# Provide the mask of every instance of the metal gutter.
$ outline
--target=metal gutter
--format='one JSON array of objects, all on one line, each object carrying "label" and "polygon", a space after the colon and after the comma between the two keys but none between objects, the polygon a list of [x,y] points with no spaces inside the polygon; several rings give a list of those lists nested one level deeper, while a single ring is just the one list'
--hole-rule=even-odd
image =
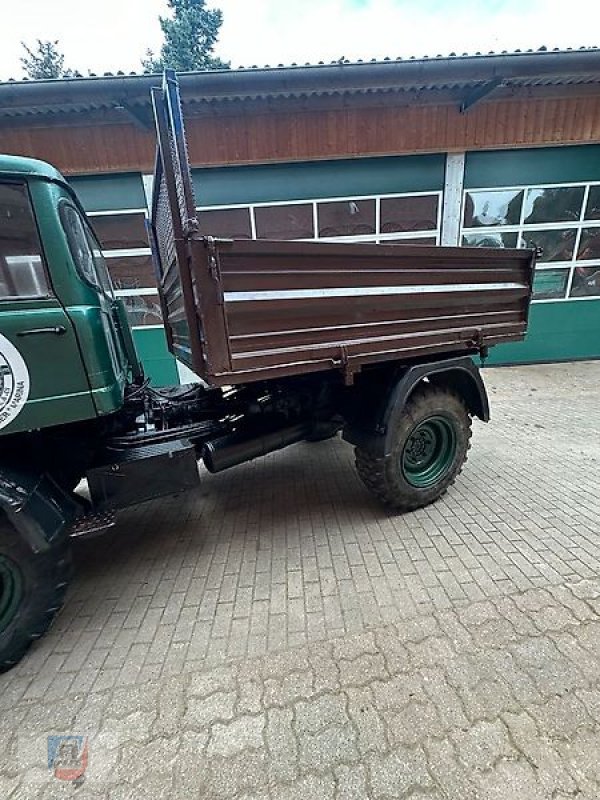
[{"label": "metal gutter", "polygon": [[[423,89],[471,87],[493,83],[516,86],[535,83],[600,83],[600,48],[572,51],[543,51],[523,53],[446,57],[376,62],[244,69],[185,73],[180,74],[179,81],[184,101],[290,97],[329,93],[353,93]],[[83,111],[106,107],[149,105],[150,88],[160,83],[159,75],[118,75],[44,81],[0,82],[0,116],[8,117],[69,111]]]}]

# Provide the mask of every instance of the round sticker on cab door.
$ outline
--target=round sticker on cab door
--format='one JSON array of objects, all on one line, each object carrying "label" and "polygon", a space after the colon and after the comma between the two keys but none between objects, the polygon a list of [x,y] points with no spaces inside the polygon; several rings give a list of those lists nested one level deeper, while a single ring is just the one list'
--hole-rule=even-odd
[{"label": "round sticker on cab door", "polygon": [[19,352],[9,340],[0,334],[0,429],[4,428],[16,418],[24,406],[29,396],[30,386],[29,374],[24,360]]}]

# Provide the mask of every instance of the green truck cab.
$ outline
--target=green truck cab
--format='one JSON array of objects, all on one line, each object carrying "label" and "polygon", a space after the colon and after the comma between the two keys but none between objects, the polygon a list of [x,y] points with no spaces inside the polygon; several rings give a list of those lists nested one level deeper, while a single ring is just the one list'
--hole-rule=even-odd
[{"label": "green truck cab", "polygon": [[2,235],[0,242],[0,332],[12,346],[2,366],[3,385],[0,412],[0,429],[3,435],[86,420],[114,412],[122,406],[126,383],[140,376],[140,369],[122,302],[115,296],[100,246],[77,199],[60,173],[45,163],[31,159],[0,155],[0,200]]},{"label": "green truck cab", "polygon": [[366,488],[393,511],[410,511],[436,501],[456,479],[467,457],[473,416],[489,420],[487,394],[473,358],[497,342],[521,340],[526,332],[534,264],[533,251],[289,242],[217,240],[200,234],[176,78],[167,73],[161,89],[152,90],[158,144],[149,233],[167,342],[172,353],[201,377],[196,384],[155,389],[140,367],[123,304],[116,298],[99,243],[74,193],[59,172],[41,161],[0,155],[0,673],[17,664],[33,641],[43,635],[62,606],[71,573],[71,539],[110,528],[121,508],[195,487],[199,482],[198,460],[211,472],[218,472],[295,443],[325,439],[338,434],[355,447],[357,471]]}]

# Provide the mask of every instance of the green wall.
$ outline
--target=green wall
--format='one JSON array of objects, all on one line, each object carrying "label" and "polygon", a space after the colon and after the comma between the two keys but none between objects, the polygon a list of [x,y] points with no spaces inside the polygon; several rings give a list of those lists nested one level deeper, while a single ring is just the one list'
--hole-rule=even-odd
[{"label": "green wall", "polygon": [[130,209],[142,209],[146,207],[146,201],[141,174],[137,173],[119,173],[114,174],[74,177],[69,177],[69,183],[77,195],[82,205],[87,212],[94,211],[108,211]]},{"label": "green wall", "polygon": [[215,205],[238,204],[334,197],[441,190],[444,184],[445,154],[436,155],[363,158],[267,165],[197,169],[192,172],[197,205]]},{"label": "green wall", "polygon": [[565,301],[533,303],[531,308],[528,334],[523,342],[499,345],[491,349],[487,363],[491,365],[595,359],[600,358],[600,298],[591,300]]},{"label": "green wall", "polygon": [[473,188],[488,188],[514,186],[533,184],[546,184],[600,180],[600,145],[582,145],[545,148],[472,152],[467,154],[465,165],[464,187],[468,189]]}]

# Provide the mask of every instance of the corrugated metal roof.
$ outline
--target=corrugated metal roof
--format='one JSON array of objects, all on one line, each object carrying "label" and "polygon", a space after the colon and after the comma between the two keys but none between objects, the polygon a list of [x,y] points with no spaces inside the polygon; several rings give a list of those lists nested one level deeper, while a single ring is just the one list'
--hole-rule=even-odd
[{"label": "corrugated metal roof", "polygon": [[[600,84],[600,48],[583,48],[576,50],[548,50],[543,48],[537,51],[441,56],[351,63],[343,60],[329,64],[313,64],[182,73],[179,78],[184,103],[200,104],[262,99],[323,97],[442,90],[487,93],[502,87],[521,88]],[[0,84],[0,117],[19,117],[81,113],[109,109],[133,110],[149,106],[149,89],[160,81],[159,76],[130,74],[99,76],[40,81],[11,81]]]}]

